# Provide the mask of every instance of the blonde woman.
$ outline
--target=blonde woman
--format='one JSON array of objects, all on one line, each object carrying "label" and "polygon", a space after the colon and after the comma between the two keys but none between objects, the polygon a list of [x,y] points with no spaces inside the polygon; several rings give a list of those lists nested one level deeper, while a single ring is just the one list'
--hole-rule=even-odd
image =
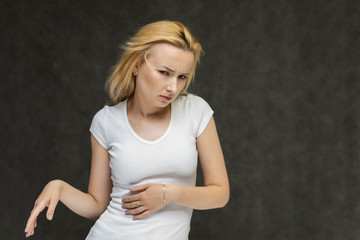
[{"label": "blonde woman", "polygon": [[[187,89],[194,76],[196,66],[202,51],[201,46],[185,26],[178,22],[160,21],[143,26],[123,47],[123,53],[106,84],[111,102],[94,116],[90,129],[91,137],[92,157],[90,178],[87,194],[60,180],[53,180],[47,184],[37,199],[27,223],[25,231],[27,236],[33,235],[37,217],[41,211],[48,207],[46,215],[48,220],[53,220],[55,208],[59,200],[74,212],[84,217],[96,220],[86,239],[90,240],[107,239],[188,239],[192,209],[210,209],[223,207],[229,200],[229,183],[222,152],[211,108],[202,98],[187,93]],[[202,168],[204,179],[204,186],[195,186],[197,162],[198,158]]]}]

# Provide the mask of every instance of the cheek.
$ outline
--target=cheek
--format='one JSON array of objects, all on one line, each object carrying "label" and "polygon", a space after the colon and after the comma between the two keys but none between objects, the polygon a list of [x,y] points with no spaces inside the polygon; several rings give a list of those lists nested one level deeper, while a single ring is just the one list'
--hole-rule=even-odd
[{"label": "cheek", "polygon": [[152,88],[156,88],[158,87],[157,85],[159,84],[159,80],[152,74],[146,73],[148,74],[144,74],[141,76],[141,80],[143,85],[146,89]]},{"label": "cheek", "polygon": [[187,81],[183,80],[185,81],[179,81],[178,84],[178,90],[181,92],[185,87],[187,83]]}]

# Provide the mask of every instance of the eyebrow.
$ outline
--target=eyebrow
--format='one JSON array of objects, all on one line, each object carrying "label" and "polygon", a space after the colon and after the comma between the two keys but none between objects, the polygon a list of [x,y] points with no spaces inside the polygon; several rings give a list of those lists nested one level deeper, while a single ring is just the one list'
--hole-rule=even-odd
[{"label": "eyebrow", "polygon": [[[160,66],[171,72],[175,72],[175,71],[165,66]],[[183,73],[185,74],[180,74],[183,75],[189,75],[189,73]]]}]

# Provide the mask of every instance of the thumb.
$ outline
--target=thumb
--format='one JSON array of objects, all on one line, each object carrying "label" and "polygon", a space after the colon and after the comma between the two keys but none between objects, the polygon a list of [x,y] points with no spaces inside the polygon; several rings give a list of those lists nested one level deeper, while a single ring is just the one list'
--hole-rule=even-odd
[{"label": "thumb", "polygon": [[137,192],[146,190],[150,185],[151,184],[143,184],[145,185],[140,185],[135,187],[129,190],[132,192]]},{"label": "thumb", "polygon": [[57,205],[58,201],[52,199],[51,201],[50,199],[50,201],[46,215],[46,216],[48,220],[52,220],[53,218],[55,209]]}]

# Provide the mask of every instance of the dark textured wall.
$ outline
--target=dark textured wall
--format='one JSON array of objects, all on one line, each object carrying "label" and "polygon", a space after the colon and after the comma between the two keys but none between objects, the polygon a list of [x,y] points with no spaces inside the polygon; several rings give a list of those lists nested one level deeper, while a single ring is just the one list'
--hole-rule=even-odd
[{"label": "dark textured wall", "polygon": [[[24,235],[23,230],[34,201],[45,184],[51,179],[60,178],[86,192],[90,163],[89,127],[93,116],[103,105],[106,99],[104,84],[109,69],[116,61],[120,45],[141,26],[152,21],[165,19],[181,21],[190,28],[203,45],[205,52],[191,91],[205,98],[213,108],[231,181],[231,200],[224,209],[194,212],[190,239],[244,239],[248,240],[283,239],[331,240],[360,239],[360,96],[360,45],[360,5],[358,1],[335,0],[321,1],[272,1],[262,0],[218,1],[115,1],[4,1],[0,2],[0,62],[1,66],[0,77],[0,170],[1,192],[0,239],[21,239]],[[31,239],[84,239],[93,223],[74,214],[59,203],[53,222],[46,221],[44,214],[40,215],[36,235]]]}]

